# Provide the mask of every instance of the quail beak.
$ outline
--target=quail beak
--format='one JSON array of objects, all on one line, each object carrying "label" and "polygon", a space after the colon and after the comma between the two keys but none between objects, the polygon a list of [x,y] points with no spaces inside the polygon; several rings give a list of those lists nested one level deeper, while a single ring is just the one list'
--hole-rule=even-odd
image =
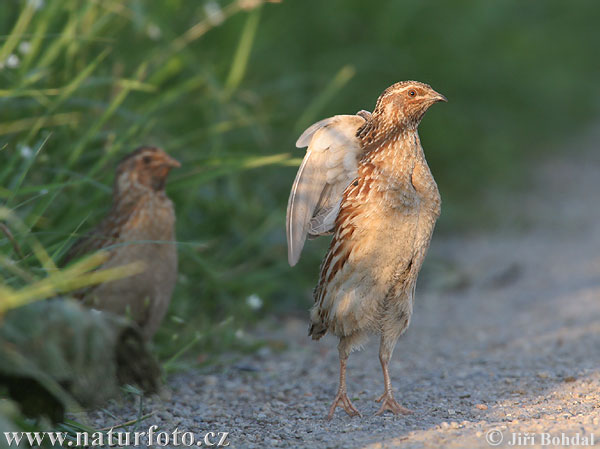
[{"label": "quail beak", "polygon": [[448,101],[446,97],[445,96],[434,91],[432,98],[433,103],[438,102],[446,102]]},{"label": "quail beak", "polygon": [[164,159],[163,162],[164,165],[170,168],[177,168],[181,167],[181,163],[175,159],[167,155]]}]

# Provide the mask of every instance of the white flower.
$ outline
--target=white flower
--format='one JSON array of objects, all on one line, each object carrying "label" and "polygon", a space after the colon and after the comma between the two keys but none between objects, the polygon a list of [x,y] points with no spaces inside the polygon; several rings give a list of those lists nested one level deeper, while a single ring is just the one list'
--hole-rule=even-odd
[{"label": "white flower", "polygon": [[219,4],[214,1],[210,1],[204,5],[204,9],[207,16],[207,20],[214,26],[220,25],[225,19],[223,12]]},{"label": "white flower", "polygon": [[160,28],[160,27],[155,24],[152,23],[147,26],[147,31],[146,29],[147,35],[153,40],[157,40],[161,38],[162,32]]},{"label": "white flower", "polygon": [[238,339],[243,339],[245,334],[244,335],[244,331],[241,329],[237,329],[235,333],[235,337]]},{"label": "white flower", "polygon": [[6,60],[5,62],[6,66],[7,67],[12,69],[18,67],[20,60],[18,56],[14,54],[10,54]]},{"label": "white flower", "polygon": [[28,54],[31,50],[31,43],[28,41],[22,41],[19,45],[18,50],[24,55]]},{"label": "white flower", "polygon": [[30,147],[26,145],[22,145],[19,150],[21,157],[23,157],[25,159],[30,159],[32,158],[34,153],[31,147]]},{"label": "white flower", "polygon": [[28,0],[28,4],[34,8],[36,10],[38,10],[44,7],[45,1],[46,0]]},{"label": "white flower", "polygon": [[254,310],[258,310],[262,307],[263,303],[262,299],[257,295],[256,294],[252,294],[246,298],[246,302],[249,307]]}]

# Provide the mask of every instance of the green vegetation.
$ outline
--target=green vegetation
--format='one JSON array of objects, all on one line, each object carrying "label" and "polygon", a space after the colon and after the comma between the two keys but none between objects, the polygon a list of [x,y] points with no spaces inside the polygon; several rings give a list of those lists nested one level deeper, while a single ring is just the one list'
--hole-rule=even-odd
[{"label": "green vegetation", "polygon": [[[380,91],[397,80],[414,79],[428,82],[451,101],[431,110],[421,128],[422,140],[445,202],[439,232],[453,232],[494,221],[504,206],[484,204],[481,193],[524,186],[526,162],[573,136],[597,115],[600,97],[597,20],[600,4],[591,0],[568,3],[558,0],[524,2],[519,0],[438,2],[430,0],[364,2],[360,0],[285,0],[277,5],[252,1],[26,0],[0,2],[0,202],[23,226],[5,222],[14,239],[0,232],[0,285],[18,291],[53,274],[51,269],[75,238],[99,220],[109,207],[113,172],[117,159],[141,144],[158,144],[184,163],[172,176],[167,191],[176,203],[181,275],[168,319],[157,339],[160,354],[173,368],[179,351],[197,340],[203,353],[238,344],[234,332],[268,312],[307,308],[325,242],[309,243],[303,262],[293,270],[286,265],[284,226],[286,199],[302,152],[292,147],[296,137],[310,123],[328,115],[372,108]],[[256,293],[264,305],[256,311],[246,299]]]}]

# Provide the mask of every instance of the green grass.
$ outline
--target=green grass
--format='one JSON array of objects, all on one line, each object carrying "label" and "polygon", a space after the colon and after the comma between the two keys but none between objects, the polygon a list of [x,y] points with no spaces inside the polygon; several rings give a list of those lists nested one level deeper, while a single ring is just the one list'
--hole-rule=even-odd
[{"label": "green grass", "polygon": [[[190,47],[216,26],[198,6],[178,20],[159,22],[161,13],[171,13],[179,7],[173,2],[157,13],[146,9],[145,2],[94,2],[74,1],[48,3],[36,11],[32,3],[20,9],[16,4],[0,6],[4,30],[0,48],[0,61],[19,59],[0,71],[3,88],[0,92],[0,197],[6,209],[19,218],[3,225],[8,233],[0,242],[5,261],[1,274],[7,292],[2,299],[8,308],[27,295],[30,284],[52,280],[54,265],[75,238],[98,221],[110,205],[110,185],[116,159],[142,143],[159,144],[184,162],[184,168],[172,176],[168,193],[176,200],[182,273],[173,317],[167,323],[162,354],[174,364],[174,355],[199,339],[198,333],[210,329],[228,342],[249,312],[235,303],[253,267],[247,265],[246,251],[260,252],[261,236],[270,229],[243,199],[243,184],[235,179],[237,173],[290,164],[289,151],[254,151],[265,139],[261,117],[238,90],[245,75],[262,8],[242,12],[240,2],[233,2],[223,10],[223,21],[237,14],[244,21],[236,40],[218,62],[196,56]],[[237,229],[238,238],[222,249],[220,237],[252,219],[255,228],[248,237],[245,229]],[[221,209],[221,224],[215,229],[211,214],[220,203],[235,213]],[[190,332],[180,336],[181,321],[188,325]],[[206,339],[205,345],[226,343]],[[235,279],[229,287],[224,285],[232,275]],[[224,71],[214,65],[225,62]]]},{"label": "green grass", "polygon": [[[286,265],[284,223],[287,195],[302,153],[292,145],[305,125],[329,115],[372,108],[382,89],[403,78],[427,81],[451,100],[429,112],[421,128],[422,142],[443,196],[444,209],[438,232],[456,232],[488,224],[502,213],[503,205],[482,202],[486,189],[507,190],[526,187],[528,162],[565,142],[594,119],[600,103],[597,18],[600,6],[590,0],[567,5],[561,0],[523,2],[518,0],[438,2],[431,0],[365,2],[358,0],[285,0],[280,4],[265,4],[245,12],[237,0],[221,1],[222,16],[207,16],[206,2],[122,0],[47,0],[43,2],[3,1],[0,9],[0,202],[23,226],[5,222],[13,239],[0,232],[0,285],[17,291],[44,280],[75,238],[95,224],[110,207],[112,176],[117,159],[141,144],[158,144],[184,163],[172,176],[167,189],[176,204],[181,274],[168,317],[156,340],[159,354],[174,370],[182,359],[197,353],[212,354],[226,347],[245,347],[235,332],[268,314],[307,308],[325,242],[310,243],[300,265],[292,270]],[[263,307],[254,311],[245,300],[254,293],[263,300]]]}]

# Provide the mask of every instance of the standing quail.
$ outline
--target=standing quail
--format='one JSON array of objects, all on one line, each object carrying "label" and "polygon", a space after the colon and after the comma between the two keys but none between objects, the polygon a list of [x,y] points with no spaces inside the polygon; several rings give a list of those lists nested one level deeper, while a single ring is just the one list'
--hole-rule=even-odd
[{"label": "standing quail", "polygon": [[96,309],[129,316],[139,325],[146,339],[150,339],[156,332],[167,310],[176,281],[178,266],[175,242],[175,217],[173,203],[165,194],[166,178],[172,168],[180,167],[180,163],[158,148],[150,147],[140,147],[122,159],[117,168],[114,185],[112,208],[103,221],[91,232],[79,240],[66,255],[64,263],[81,256],[102,249],[108,251],[109,255],[102,268],[112,268],[136,262],[143,263],[143,271],[133,276],[106,282],[79,294],[85,304]]},{"label": "standing quail", "polygon": [[441,201],[438,189],[424,156],[417,129],[425,113],[432,104],[448,100],[428,85],[413,81],[395,83],[381,94],[372,115],[363,110],[356,115],[335,116],[313,124],[298,139],[296,146],[308,148],[293,185],[288,204],[287,219],[288,260],[292,267],[297,263],[307,237],[334,234],[328,252],[321,265],[319,282],[314,291],[315,304],[311,309],[309,334],[316,341],[329,331],[339,337],[340,381],[337,395],[329,411],[328,419],[332,418],[337,405],[341,405],[350,416],[361,415],[347,397],[345,377],[348,355],[363,344],[368,334],[377,333],[381,336],[379,356],[384,378],[385,391],[377,401],[382,402],[378,415],[388,410],[396,414],[412,413],[397,403],[393,396],[388,367],[397,339],[408,327],[412,312],[415,286],[441,207]]}]

